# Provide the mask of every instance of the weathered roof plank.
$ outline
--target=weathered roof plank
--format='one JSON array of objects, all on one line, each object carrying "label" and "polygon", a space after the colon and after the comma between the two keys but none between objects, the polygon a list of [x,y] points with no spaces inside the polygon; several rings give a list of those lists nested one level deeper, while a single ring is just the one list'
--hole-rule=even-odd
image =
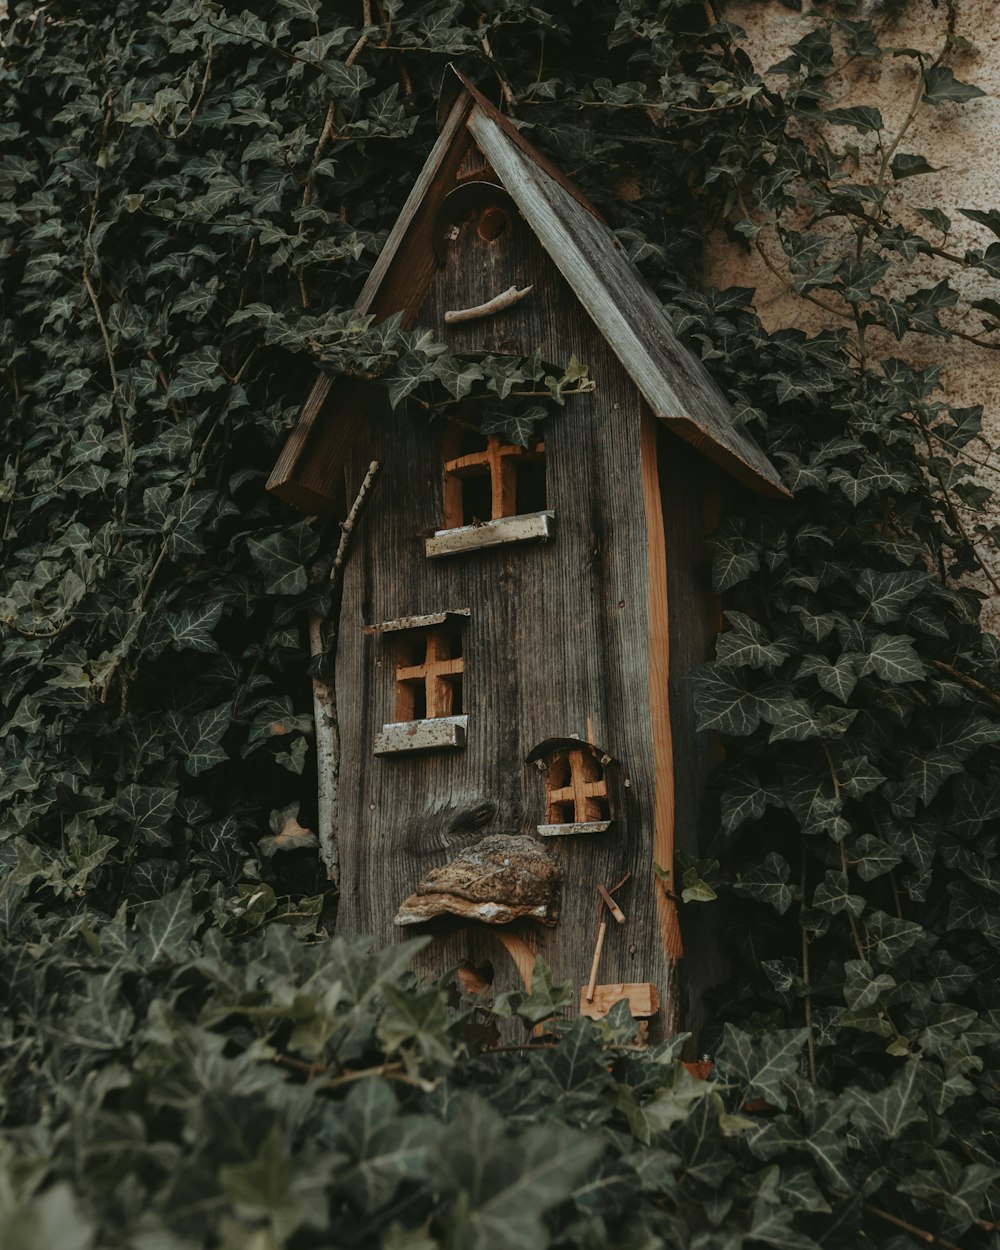
[{"label": "weathered roof plank", "polygon": [[[409,325],[423,300],[435,266],[432,243],[433,215],[453,180],[465,151],[472,140],[659,420],[738,479],[771,497],[789,495],[769,459],[734,421],[729,402],[696,355],[677,340],[662,305],[626,257],[618,241],[580,192],[557,170],[456,70],[461,87],[443,128],[358,298],[357,309],[383,316],[402,310]],[[306,510],[322,510],[336,499],[336,478],[359,428],[358,383],[347,378],[334,385],[329,375],[320,375],[268,482],[269,489]]]},{"label": "weathered roof plank", "polygon": [[775,468],[757,446],[734,424],[729,403],[700,360],[677,340],[663,308],[626,257],[612,233],[511,141],[497,122],[478,102],[467,120],[472,135],[527,222],[649,404],[655,416],[739,478],[768,494],[787,495]]}]

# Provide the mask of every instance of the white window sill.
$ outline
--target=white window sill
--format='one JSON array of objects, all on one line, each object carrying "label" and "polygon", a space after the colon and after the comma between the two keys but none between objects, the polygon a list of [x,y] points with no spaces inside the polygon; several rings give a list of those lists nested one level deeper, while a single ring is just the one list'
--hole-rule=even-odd
[{"label": "white window sill", "polygon": [[555,514],[551,510],[502,518],[477,524],[439,530],[425,540],[425,553],[428,558],[460,554],[465,552],[525,541],[545,542],[553,536]]},{"label": "white window sill", "polygon": [[606,821],[537,825],[537,832],[544,837],[552,837],[604,833],[611,827],[612,821]]},{"label": "white window sill", "polygon": [[413,751],[449,749],[463,749],[466,745],[468,716],[463,715],[385,724],[375,738],[374,755],[390,755]]}]

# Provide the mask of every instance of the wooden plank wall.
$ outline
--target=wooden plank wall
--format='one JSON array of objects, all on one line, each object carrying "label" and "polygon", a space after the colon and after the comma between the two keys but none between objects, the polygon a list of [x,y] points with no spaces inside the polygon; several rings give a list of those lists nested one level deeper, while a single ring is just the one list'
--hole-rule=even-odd
[{"label": "wooden plank wall", "polygon": [[[595,937],[598,881],[610,885],[632,872],[619,897],[629,922],[608,936],[600,975],[604,982],[652,982],[660,991],[669,1025],[674,1002],[673,969],[663,950],[653,871],[655,764],[650,708],[650,606],[640,440],[642,413],[638,392],[519,217],[492,243],[478,237],[471,219],[465,222],[417,317],[462,350],[525,353],[539,346],[548,360],[562,366],[574,352],[598,382],[595,394],[571,399],[546,429],[548,504],[556,513],[555,541],[539,547],[526,544],[435,560],[424,557],[423,537],[442,523],[441,444],[444,424],[429,425],[425,413],[376,413],[365,445],[357,447],[348,464],[347,496],[351,499],[372,456],[383,465],[347,568],[337,664],[342,750],[337,828],[342,872],[339,929],[387,943],[410,933],[392,925],[396,908],[422,877],[489,833],[530,833],[544,818],[544,777],[523,759],[544,738],[577,734],[598,744],[622,761],[629,779],[611,832],[551,841],[565,873],[561,919],[555,929],[527,928],[498,935],[483,926],[458,932],[455,924],[423,958],[423,971],[440,975],[462,960],[494,965],[494,990],[520,985],[511,946],[524,968],[535,948],[562,978],[585,983]],[[374,759],[374,734],[394,715],[393,658],[388,641],[362,633],[362,626],[406,615],[466,608],[472,610],[465,636],[464,710],[470,718],[465,751]],[[443,330],[444,311],[476,305],[514,284],[535,284],[533,295],[503,315]]]}]

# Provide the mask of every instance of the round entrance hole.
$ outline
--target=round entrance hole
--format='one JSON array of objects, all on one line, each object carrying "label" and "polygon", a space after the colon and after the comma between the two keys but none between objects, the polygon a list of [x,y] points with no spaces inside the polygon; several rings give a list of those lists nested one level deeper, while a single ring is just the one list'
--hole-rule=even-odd
[{"label": "round entrance hole", "polygon": [[488,205],[480,214],[477,226],[477,234],[485,241],[492,242],[499,238],[508,228],[509,222],[507,211],[498,205]]}]

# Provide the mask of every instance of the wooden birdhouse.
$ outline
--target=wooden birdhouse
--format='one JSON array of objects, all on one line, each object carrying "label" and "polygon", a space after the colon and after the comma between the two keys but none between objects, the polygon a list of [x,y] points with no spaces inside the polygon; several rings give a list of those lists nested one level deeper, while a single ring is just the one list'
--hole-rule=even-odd
[{"label": "wooden birdhouse", "polygon": [[529,356],[536,351],[558,368],[575,356],[593,381],[520,445],[465,420],[428,422],[424,415],[391,410],[378,387],[324,376],[318,380],[270,481],[270,490],[308,512],[329,511],[354,498],[372,458],[381,464],[345,569],[335,662],[341,757],[334,829],[340,867],[339,932],[370,935],[381,945],[423,931],[436,938],[423,957],[424,970],[439,975],[460,965],[466,984],[520,987],[540,954],[558,977],[580,986],[580,1011],[599,1017],[622,997],[660,1033],[673,1030],[682,1014],[676,971],[683,948],[670,873],[677,847],[694,855],[698,807],[714,748],[696,735],[688,675],[709,653],[719,616],[707,571],[703,539],[719,522],[719,470],[764,495],[784,495],[776,470],[733,420],[727,402],[697,358],[677,340],[660,304],[628,262],[613,234],[580,192],[463,78],[456,93],[440,135],[358,301],[362,311],[433,329],[456,354]]}]

